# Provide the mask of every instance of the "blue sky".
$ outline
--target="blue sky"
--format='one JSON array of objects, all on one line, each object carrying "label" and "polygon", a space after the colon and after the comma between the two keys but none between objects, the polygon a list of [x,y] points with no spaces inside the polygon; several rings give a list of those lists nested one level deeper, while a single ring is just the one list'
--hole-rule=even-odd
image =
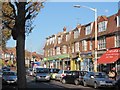
[{"label": "blue sky", "polygon": [[[66,26],[68,32],[70,29],[74,29],[76,27],[77,23],[84,24],[86,24],[92,21],[94,21],[94,12],[88,9],[84,8],[75,8],[72,6],[77,4],[82,6],[86,6],[90,7],[95,8],[98,10],[98,16],[103,15],[110,16],[116,13],[117,13],[118,9],[118,3],[116,2],[47,2],[43,5],[46,6],[40,11],[39,15],[35,18],[34,25],[36,25],[34,29],[30,35],[26,37],[26,44],[25,48],[30,51],[35,51],[39,53],[43,53],[43,49],[45,42],[45,38],[52,35],[62,31],[64,26]],[[14,47],[16,46],[15,41],[11,38],[12,39],[8,41],[7,46],[8,47]]]}]

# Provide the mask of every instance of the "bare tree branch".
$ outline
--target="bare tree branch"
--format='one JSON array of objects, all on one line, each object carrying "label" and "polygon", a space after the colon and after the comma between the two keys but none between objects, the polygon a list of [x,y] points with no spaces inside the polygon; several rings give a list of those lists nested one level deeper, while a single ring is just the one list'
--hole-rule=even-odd
[{"label": "bare tree branch", "polygon": [[14,29],[12,28],[6,23],[3,24],[9,29],[12,30]]},{"label": "bare tree branch", "polygon": [[15,2],[14,2],[17,8],[18,6],[18,2],[15,0]]},{"label": "bare tree branch", "polygon": [[27,13],[32,6],[31,4],[26,10]]},{"label": "bare tree branch", "polygon": [[25,19],[26,20],[31,18],[31,16],[30,12],[29,12]]}]

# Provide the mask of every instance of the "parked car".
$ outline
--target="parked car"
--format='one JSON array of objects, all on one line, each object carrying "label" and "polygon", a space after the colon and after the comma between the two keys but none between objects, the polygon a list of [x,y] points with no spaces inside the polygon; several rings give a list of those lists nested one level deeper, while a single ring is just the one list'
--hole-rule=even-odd
[{"label": "parked car", "polygon": [[120,76],[115,82],[115,90],[120,90]]},{"label": "parked car", "polygon": [[27,69],[26,73],[28,74],[26,75],[33,76],[34,76],[34,72],[32,68],[28,68],[30,69]]},{"label": "parked car", "polygon": [[6,67],[2,67],[2,71],[10,71],[10,67],[4,66]]},{"label": "parked car", "polygon": [[64,76],[67,76],[65,75],[70,73],[70,71],[68,70],[61,70],[56,74],[55,79],[56,80],[57,80],[61,81]]},{"label": "parked car", "polygon": [[8,83],[6,84],[14,84],[12,83],[17,84],[17,73],[14,71],[3,71],[2,78],[2,83],[4,84]]},{"label": "parked car", "polygon": [[35,79],[36,83],[38,81],[50,81],[50,73],[48,68],[36,68],[35,71]]},{"label": "parked car", "polygon": [[49,68],[51,75],[51,79],[55,79],[56,74],[61,70],[56,68],[51,68],[50,70]]},{"label": "parked car", "polygon": [[114,83],[114,80],[109,79],[108,75],[106,73],[102,72],[87,72],[83,78],[83,85],[85,86],[89,85],[90,86],[94,86],[94,88],[103,87],[113,87]]},{"label": "parked car", "polygon": [[86,73],[88,71],[70,71],[70,73],[63,77],[61,81],[63,84],[68,83],[75,83],[73,84],[77,85],[84,83],[81,81],[83,81],[83,77]]},{"label": "parked car", "polygon": [[2,77],[2,69],[0,69],[0,77]]},{"label": "parked car", "polygon": [[117,74],[115,84],[115,90],[120,90],[120,70],[116,72],[118,73]]}]

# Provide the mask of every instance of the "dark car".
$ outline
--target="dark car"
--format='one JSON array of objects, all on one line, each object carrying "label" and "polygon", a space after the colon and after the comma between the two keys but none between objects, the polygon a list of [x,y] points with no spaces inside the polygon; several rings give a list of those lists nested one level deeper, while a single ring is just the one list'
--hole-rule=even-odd
[{"label": "dark car", "polygon": [[2,71],[10,71],[10,67],[4,66],[6,67],[2,67]]},{"label": "dark car", "polygon": [[76,85],[84,83],[81,81],[83,81],[83,77],[86,73],[88,71],[70,71],[70,73],[63,77],[61,81],[61,82],[65,84],[66,83],[74,83]]},{"label": "dark car", "polygon": [[115,88],[116,90],[120,90],[120,77],[116,80],[115,84]]},{"label": "dark car", "polygon": [[17,84],[17,73],[13,71],[3,71],[2,78],[2,83],[4,84],[8,83],[6,84],[14,84],[12,83]]},{"label": "dark car", "polygon": [[120,90],[120,70],[116,72],[118,73],[117,74],[115,84],[115,88],[116,90]]}]

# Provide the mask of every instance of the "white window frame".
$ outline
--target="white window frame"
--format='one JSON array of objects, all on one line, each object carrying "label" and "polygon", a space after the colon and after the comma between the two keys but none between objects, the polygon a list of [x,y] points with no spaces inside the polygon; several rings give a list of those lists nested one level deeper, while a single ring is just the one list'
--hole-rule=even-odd
[{"label": "white window frame", "polygon": [[57,47],[56,50],[56,54],[58,54],[56,55],[61,54],[60,49],[60,47]]},{"label": "white window frame", "polygon": [[53,57],[55,54],[55,48],[53,48]]},{"label": "white window frame", "polygon": [[48,49],[48,56],[50,56],[50,51]]},{"label": "white window frame", "polygon": [[63,54],[67,53],[67,46],[65,44],[62,48],[62,53],[65,53]]},{"label": "white window frame", "polygon": [[88,41],[84,40],[82,42],[82,49],[83,51],[87,51],[87,42]]},{"label": "white window frame", "polygon": [[120,16],[117,16],[117,27],[119,27],[120,25]]},{"label": "white window frame", "polygon": [[50,52],[50,56],[54,55],[51,53],[53,52],[51,47]]},{"label": "white window frame", "polygon": [[60,44],[62,39],[61,40],[61,36],[58,36],[58,44]]},{"label": "white window frame", "polygon": [[101,21],[103,22],[99,22],[98,25],[98,32],[101,32],[106,31],[107,27],[107,21]]},{"label": "white window frame", "polygon": [[106,37],[102,37],[98,39],[98,50],[106,49]]},{"label": "white window frame", "polygon": [[74,43],[72,46],[72,52],[73,54],[75,49],[74,48]]},{"label": "white window frame", "polygon": [[92,50],[93,45],[91,40],[89,43],[90,46],[89,49]]},{"label": "white window frame", "polygon": [[70,34],[68,32],[66,35],[66,41],[69,41],[70,39]]},{"label": "white window frame", "polygon": [[75,52],[79,52],[79,42],[76,42],[75,45]]},{"label": "white window frame", "polygon": [[79,37],[79,32],[80,31],[76,30],[74,32],[74,39],[75,39]]},{"label": "white window frame", "polygon": [[92,29],[91,28],[91,24],[85,27],[85,35],[89,35],[91,33]]},{"label": "white window frame", "polygon": [[115,47],[120,47],[120,35],[118,34],[116,34],[115,37]]}]

